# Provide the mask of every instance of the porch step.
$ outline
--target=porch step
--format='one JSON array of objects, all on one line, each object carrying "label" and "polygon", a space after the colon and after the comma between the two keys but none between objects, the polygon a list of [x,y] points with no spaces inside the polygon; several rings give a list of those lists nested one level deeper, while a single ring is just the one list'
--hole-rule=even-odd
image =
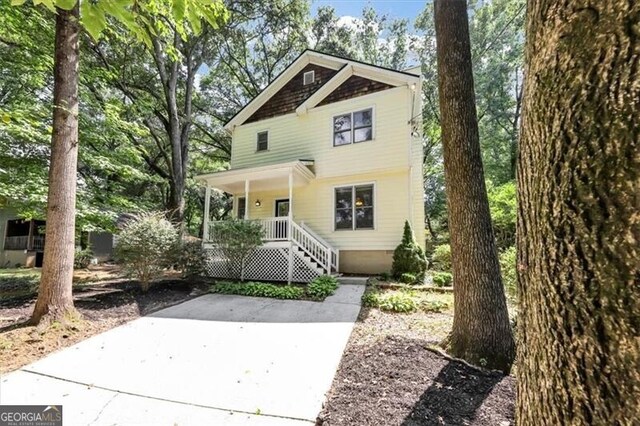
[{"label": "porch step", "polygon": [[370,277],[345,276],[341,276],[337,278],[340,285],[360,285],[364,286],[366,285],[369,278]]},{"label": "porch step", "polygon": [[308,267],[316,271],[319,275],[323,275],[325,272],[323,268],[319,266],[317,262],[308,255],[303,249],[296,245],[293,246],[299,258],[303,260]]}]

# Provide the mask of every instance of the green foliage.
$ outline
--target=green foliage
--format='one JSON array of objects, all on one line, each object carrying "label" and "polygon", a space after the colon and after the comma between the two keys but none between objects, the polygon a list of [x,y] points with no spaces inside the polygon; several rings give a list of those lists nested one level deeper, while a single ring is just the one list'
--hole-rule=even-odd
[{"label": "green foliage", "polygon": [[418,309],[418,304],[408,293],[402,292],[384,293],[373,290],[374,291],[368,291],[363,295],[362,302],[364,306],[377,308],[386,311],[402,313],[414,312]]},{"label": "green foliage", "polygon": [[184,277],[191,277],[203,275],[207,259],[205,250],[203,248],[201,240],[193,238],[183,239],[181,243],[177,245],[175,257],[176,266],[182,273]]},{"label": "green foliage", "polygon": [[449,244],[443,244],[435,247],[432,259],[434,269],[441,271],[451,271],[452,265],[451,248]]},{"label": "green foliage", "polygon": [[222,251],[226,259],[229,271],[235,278],[241,279],[243,266],[247,260],[248,257],[255,249],[263,244],[264,230],[260,222],[246,220],[230,219],[228,220],[215,222],[212,229],[210,238]]},{"label": "green foliage", "polygon": [[389,282],[388,281],[391,279],[391,274],[388,272],[384,272],[380,274],[380,280]]},{"label": "green foliage", "polygon": [[501,251],[499,258],[503,284],[505,288],[505,292],[509,300],[516,303],[518,299],[517,286],[517,268],[516,264],[517,260],[516,255],[516,248],[513,246]]},{"label": "green foliage", "polygon": [[424,312],[429,313],[438,313],[443,311],[449,308],[449,304],[442,301],[436,300],[421,300],[419,303],[419,309]]},{"label": "green foliage", "polygon": [[94,253],[90,247],[82,250],[76,250],[74,253],[74,269],[84,269],[88,267],[94,257]]},{"label": "green foliage", "polygon": [[211,292],[215,293],[230,294],[258,297],[265,297],[281,299],[301,299],[304,295],[304,289],[300,287],[288,285],[278,285],[266,283],[256,282],[234,283],[236,282],[219,282],[211,287]]},{"label": "green foliage", "polygon": [[427,264],[423,249],[416,243],[409,221],[405,221],[403,236],[402,241],[397,247],[394,252],[391,272],[394,278],[399,279],[403,274],[408,273],[414,275],[414,281],[422,281],[426,270]]},{"label": "green foliage", "polygon": [[416,283],[417,279],[416,275],[415,275],[411,273],[402,273],[400,277],[400,282],[407,284],[412,284]]},{"label": "green foliage", "polygon": [[258,297],[267,297],[281,299],[298,299],[307,298],[320,301],[333,294],[338,286],[337,280],[333,277],[324,275],[317,278],[310,283],[305,287],[289,285],[282,285],[258,282],[219,282],[210,288],[212,293],[231,294]]},{"label": "green foliage", "polygon": [[489,186],[488,191],[488,196],[490,211],[496,239],[499,248],[502,249],[515,245],[515,235],[517,208],[516,191],[516,183],[512,181],[496,187]]},{"label": "green foliage", "polygon": [[388,312],[407,313],[414,312],[419,310],[425,312],[440,312],[449,308],[449,303],[440,299],[439,297],[429,293],[413,291],[414,290],[381,291],[374,288],[366,291],[363,295],[362,300],[363,306],[377,308]]},{"label": "green foliage", "polygon": [[136,278],[140,283],[144,292],[149,289],[150,281],[160,276],[163,270],[170,265],[178,243],[178,232],[170,222],[160,213],[145,213],[126,223],[118,238],[118,243],[115,248],[115,258],[123,266],[125,273]]},{"label": "green foliage", "polygon": [[448,287],[452,285],[453,281],[453,276],[451,273],[447,272],[434,272],[432,277],[433,283],[435,286],[440,287]]},{"label": "green foliage", "polygon": [[324,275],[315,279],[307,285],[306,289],[306,293],[309,298],[317,300],[323,300],[327,297],[333,294],[338,287],[338,282],[336,278],[328,275]]}]

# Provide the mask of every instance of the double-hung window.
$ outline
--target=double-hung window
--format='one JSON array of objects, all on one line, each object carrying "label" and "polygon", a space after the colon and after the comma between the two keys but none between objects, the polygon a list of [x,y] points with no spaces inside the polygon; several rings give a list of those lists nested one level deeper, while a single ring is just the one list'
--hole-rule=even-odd
[{"label": "double-hung window", "polygon": [[367,185],[361,185],[340,187],[335,189],[335,230],[341,230],[374,229],[374,187],[372,183]]},{"label": "double-hung window", "polygon": [[262,131],[257,134],[257,146],[256,151],[267,151],[268,149],[268,131]]},{"label": "double-hung window", "polygon": [[371,108],[362,110],[333,117],[334,126],[333,137],[333,142],[334,146],[338,146],[373,140],[373,112]]}]

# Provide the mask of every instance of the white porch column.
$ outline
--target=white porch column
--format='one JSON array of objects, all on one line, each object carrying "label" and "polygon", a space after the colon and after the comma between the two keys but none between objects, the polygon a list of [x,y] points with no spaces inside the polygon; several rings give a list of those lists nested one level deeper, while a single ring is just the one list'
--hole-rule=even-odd
[{"label": "white porch column", "polygon": [[292,239],[292,231],[293,209],[292,197],[293,193],[293,169],[290,169],[288,178],[289,196],[289,205],[287,225],[287,233],[289,244],[288,284],[291,284],[293,277],[294,258],[293,251],[294,247]]},{"label": "white porch column", "polygon": [[289,220],[293,220],[293,202],[292,204],[293,198],[293,171],[291,168],[289,171],[288,181],[289,191],[289,213],[288,211]]},{"label": "white porch column", "polygon": [[207,242],[209,239],[209,232],[210,210],[210,204],[211,188],[208,183],[205,190],[204,210],[203,233],[203,242]]},{"label": "white porch column", "polygon": [[247,220],[249,219],[249,208],[250,204],[249,195],[249,186],[250,188],[249,180],[245,179],[245,206],[244,219]]}]

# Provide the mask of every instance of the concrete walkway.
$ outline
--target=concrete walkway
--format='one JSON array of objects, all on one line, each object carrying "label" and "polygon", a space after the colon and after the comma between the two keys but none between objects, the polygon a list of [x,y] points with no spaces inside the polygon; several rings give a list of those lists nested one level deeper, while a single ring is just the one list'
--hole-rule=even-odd
[{"label": "concrete walkway", "polygon": [[360,285],[344,285],[323,302],[292,301],[209,294],[157,312],[83,341],[0,378],[0,404],[62,404],[65,425],[288,425],[313,425],[328,391],[360,308],[360,299],[365,287]]}]

